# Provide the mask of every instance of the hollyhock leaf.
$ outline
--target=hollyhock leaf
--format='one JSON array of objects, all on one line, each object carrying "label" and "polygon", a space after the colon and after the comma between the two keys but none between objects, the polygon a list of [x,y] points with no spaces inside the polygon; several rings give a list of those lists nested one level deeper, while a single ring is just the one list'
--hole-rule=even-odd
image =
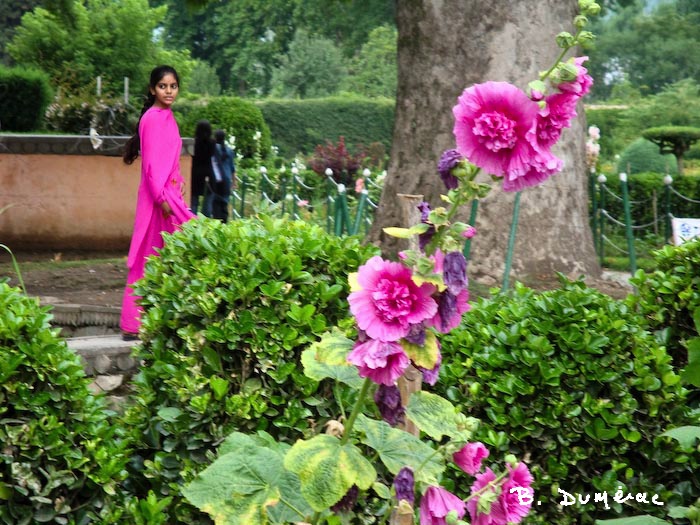
[{"label": "hollyhock leaf", "polygon": [[361,290],[361,286],[359,285],[357,272],[353,272],[348,275],[348,281],[351,293],[352,292],[353,292]]},{"label": "hollyhock leaf", "polygon": [[364,381],[358,374],[357,367],[348,363],[346,358],[355,343],[340,332],[336,331],[324,334],[321,340],[311,345],[302,352],[301,361],[306,376],[317,381],[329,378],[349,385],[354,388],[359,389]]},{"label": "hollyhock leaf", "polygon": [[382,462],[391,473],[395,475],[404,467],[410,467],[416,474],[416,481],[428,483],[440,478],[446,467],[440,456],[435,454],[435,450],[425,442],[415,436],[400,429],[394,428],[383,421],[376,421],[363,415],[359,415],[354,428],[364,435],[360,441],[377,452]]},{"label": "hollyhock leaf", "polygon": [[441,440],[444,435],[456,440],[466,442],[471,438],[471,432],[458,428],[458,418],[459,414],[454,406],[447,400],[435,394],[423,391],[412,393],[407,408],[406,415],[412,421],[424,432],[437,441]]},{"label": "hollyhock leaf", "polygon": [[386,227],[382,229],[386,234],[393,237],[406,239],[410,238],[415,234],[408,228],[390,227]]},{"label": "hollyhock leaf", "polygon": [[217,524],[228,525],[239,525],[268,522],[278,523],[298,521],[313,511],[300,494],[300,481],[296,475],[285,470],[283,466],[283,451],[250,444],[245,447],[221,456],[202,472],[188,485],[182,489],[182,493],[189,502],[212,517]]},{"label": "hollyhock leaf", "polygon": [[307,440],[298,440],[291,448],[284,459],[284,468],[298,475],[301,483],[301,493],[312,508],[318,512],[325,510],[340,500],[353,485],[357,485],[360,490],[368,490],[376,479],[376,470],[356,446],[350,443],[342,444],[340,440],[333,436],[322,434]]},{"label": "hollyhock leaf", "polygon": [[426,331],[426,337],[424,345],[421,346],[413,344],[403,340],[400,343],[405,352],[415,365],[429,370],[434,368],[438,360],[439,352],[439,348],[437,338],[434,332],[430,331]]}]

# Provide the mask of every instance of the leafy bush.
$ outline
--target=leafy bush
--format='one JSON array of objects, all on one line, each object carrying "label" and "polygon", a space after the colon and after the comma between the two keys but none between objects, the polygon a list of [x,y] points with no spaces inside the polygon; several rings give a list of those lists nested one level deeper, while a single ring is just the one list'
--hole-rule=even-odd
[{"label": "leafy bush", "polygon": [[71,97],[55,101],[48,106],[45,116],[47,128],[50,130],[64,133],[86,135],[93,126],[100,135],[131,135],[134,131],[139,115],[140,108],[131,107],[118,100],[96,99],[80,97]]},{"label": "leafy bush", "polygon": [[[527,523],[587,524],[606,513],[601,503],[565,507],[558,504],[563,498],[557,488],[576,495],[607,491],[612,512],[623,512],[611,498],[621,485],[623,492],[657,494],[667,505],[693,501],[700,493],[700,481],[695,474],[700,464],[700,453],[693,447],[684,448],[661,435],[666,429],[696,423],[684,401],[686,395],[663,347],[640,325],[641,319],[626,305],[577,282],[564,282],[561,289],[538,293],[518,284],[511,298],[503,294],[477,303],[461,325],[442,339],[444,371],[437,387],[447,398],[462,402],[466,412],[483,421],[477,437],[494,447],[527,458],[535,479],[535,491],[542,504],[533,507],[536,513]],[[665,508],[638,503],[632,512],[664,513]]]},{"label": "leafy bush", "polygon": [[0,523],[8,525],[24,525],[38,523],[73,524],[114,523],[110,499],[115,493],[115,487],[125,474],[126,455],[124,445],[110,423],[104,399],[91,394],[79,359],[49,326],[50,310],[5,283],[0,283],[0,444]]},{"label": "leafy bush", "polygon": [[681,366],[687,362],[687,342],[690,338],[699,336],[693,321],[693,312],[700,307],[700,238],[675,246],[667,245],[655,254],[655,270],[646,273],[640,269],[630,281],[638,290],[637,295],[628,297],[628,302],[643,315],[650,330],[658,332],[677,366]]},{"label": "leafy bush", "polygon": [[37,70],[20,68],[8,68],[0,65],[0,130],[7,131],[27,132],[41,129],[43,125],[44,112],[51,100],[52,94],[48,75]]},{"label": "leafy bush", "polygon": [[326,145],[318,145],[315,149],[314,154],[310,163],[311,169],[320,176],[323,182],[326,177],[325,172],[329,167],[333,172],[332,177],[336,183],[341,183],[350,186],[353,182],[356,175],[360,167],[364,156],[364,152],[350,153],[345,144],[344,137],[340,136],[337,145],[327,141]]},{"label": "leafy bush", "polygon": [[633,142],[621,153],[617,168],[618,172],[624,172],[628,174],[645,172],[668,173],[672,175],[677,174],[677,165],[676,158],[671,154],[661,154],[657,145],[643,138],[639,138]]},{"label": "leafy bush", "polygon": [[190,480],[209,460],[211,451],[233,430],[250,431],[264,430],[281,439],[311,432],[323,424],[312,418],[311,406],[323,417],[335,415],[333,393],[319,388],[319,383],[304,376],[299,361],[302,349],[347,316],[347,275],[376,250],[372,247],[362,247],[356,238],[337,238],[310,224],[262,217],[223,223],[204,219],[187,222],[181,231],[169,237],[160,256],[148,262],[144,280],[138,287],[146,307],[142,328],[143,343],[138,352],[145,363],[135,381],[135,406],[125,414],[125,425],[134,430],[137,449],[134,472],[130,480],[141,497],[151,487],[157,495],[175,496],[168,523],[209,523],[208,519],[191,509],[178,494],[182,483]]},{"label": "leafy bush", "polygon": [[294,100],[284,100],[270,99],[257,102],[272,133],[273,141],[283,156],[292,157],[298,153],[311,154],[317,145],[328,141],[337,142],[340,136],[344,136],[349,146],[365,145],[380,141],[388,150],[391,146],[394,118],[394,101],[390,99],[370,99],[357,96],[344,96],[314,99]]},{"label": "leafy bush", "polygon": [[[236,137],[236,151],[245,157],[251,158],[259,154],[264,158],[268,155],[271,146],[270,131],[260,110],[251,102],[235,97],[222,96],[193,102],[181,101],[174,108],[174,112],[179,115],[178,122],[182,136],[193,137],[197,122],[203,119],[209,120],[213,129],[225,129],[228,134]],[[258,139],[255,138],[256,132],[260,132],[262,136]]]}]

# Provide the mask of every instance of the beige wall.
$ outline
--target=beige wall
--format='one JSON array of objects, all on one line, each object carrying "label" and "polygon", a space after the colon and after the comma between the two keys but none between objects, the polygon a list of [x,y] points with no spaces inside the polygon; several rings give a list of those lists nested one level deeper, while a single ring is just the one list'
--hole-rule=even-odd
[{"label": "beige wall", "polygon": [[[0,213],[0,243],[5,244],[15,251],[26,249],[79,250],[127,250],[132,232],[137,193],[140,177],[140,160],[127,167],[118,156],[62,154],[24,154],[2,153],[0,157],[0,208],[11,206]],[[181,171],[188,187],[190,177],[191,157],[183,152],[181,159]],[[189,203],[189,187],[186,198]]]}]

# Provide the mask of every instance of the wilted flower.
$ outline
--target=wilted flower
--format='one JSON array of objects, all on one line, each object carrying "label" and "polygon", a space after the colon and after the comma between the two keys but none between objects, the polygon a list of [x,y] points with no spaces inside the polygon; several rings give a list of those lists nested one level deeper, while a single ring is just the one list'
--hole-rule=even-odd
[{"label": "wilted flower", "polygon": [[447,290],[441,293],[437,298],[438,304],[437,313],[427,324],[434,327],[441,333],[447,333],[460,324],[462,314],[470,309],[468,302],[469,294],[466,288],[456,296]]},{"label": "wilted flower", "polygon": [[353,485],[348,491],[338,502],[331,506],[330,510],[334,512],[349,512],[355,504],[358,498],[359,490],[357,486]]},{"label": "wilted flower", "polygon": [[405,409],[401,402],[401,397],[400,392],[397,386],[393,384],[389,385],[380,384],[375,392],[374,399],[383,420],[393,427],[404,421]]},{"label": "wilted flower", "polygon": [[393,482],[396,494],[397,501],[406,500],[413,506],[415,496],[414,491],[414,477],[412,469],[408,467],[403,467],[397,474]]},{"label": "wilted flower", "polygon": [[464,516],[466,506],[464,502],[456,496],[443,488],[435,486],[430,486],[421,498],[420,507],[420,525],[446,525],[446,516],[451,511],[455,511],[460,519]]},{"label": "wilted flower", "polygon": [[428,202],[422,201],[417,207],[421,214],[421,223],[430,224],[429,228],[425,233],[419,234],[418,238],[420,251],[423,251],[434,235],[436,230],[434,225],[429,223],[429,215],[431,210],[430,206]]},{"label": "wilted flower", "polygon": [[375,255],[357,270],[357,280],[360,290],[352,292],[348,298],[350,309],[361,329],[365,330],[370,338],[386,341],[396,341],[404,337],[409,333],[411,325],[433,317],[437,311],[437,305],[431,296],[435,287],[427,282],[419,286],[412,280],[412,271],[401,263],[386,261]]},{"label": "wilted flower", "polygon": [[[438,379],[441,366],[442,356],[440,352],[438,352],[437,360],[435,365],[432,369],[428,369],[421,367],[417,367],[422,374],[423,382],[433,386],[435,385]],[[440,342],[437,340],[438,348],[440,348]]]},{"label": "wilted flower", "polygon": [[453,169],[465,160],[462,154],[455,149],[451,149],[444,151],[438,163],[438,171],[444,184],[448,190],[457,188],[459,184],[459,181],[453,173]]},{"label": "wilted flower", "polygon": [[473,443],[468,443],[461,449],[453,455],[453,459],[460,468],[468,474],[473,476],[481,470],[482,461],[489,456],[489,452],[482,442],[475,442]]},{"label": "wilted flower", "polygon": [[370,378],[373,382],[390,386],[399,378],[411,362],[399,343],[393,342],[386,342],[374,339],[364,342],[355,344],[352,351],[347,355],[347,361],[357,366],[360,377]]},{"label": "wilted flower", "polygon": [[467,277],[466,272],[467,262],[465,257],[461,252],[456,251],[445,254],[443,264],[443,279],[446,286],[450,293],[456,296],[467,287]]}]

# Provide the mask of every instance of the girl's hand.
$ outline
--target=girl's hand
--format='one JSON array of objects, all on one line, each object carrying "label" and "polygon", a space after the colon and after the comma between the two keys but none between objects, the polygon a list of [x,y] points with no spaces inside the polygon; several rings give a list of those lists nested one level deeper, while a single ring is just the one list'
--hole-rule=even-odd
[{"label": "girl's hand", "polygon": [[172,215],[173,213],[172,209],[166,200],[161,203],[161,207],[164,217],[168,217]]}]

